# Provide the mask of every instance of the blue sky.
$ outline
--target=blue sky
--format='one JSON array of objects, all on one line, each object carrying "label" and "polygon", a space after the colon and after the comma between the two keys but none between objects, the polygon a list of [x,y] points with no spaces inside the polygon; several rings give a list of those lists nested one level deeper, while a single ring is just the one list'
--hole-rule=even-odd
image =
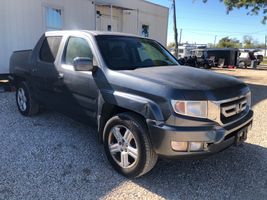
[{"label": "blue sky", "polygon": [[[254,16],[250,16],[245,13],[249,12],[244,9],[234,10],[227,15],[225,5],[218,0],[210,0],[205,4],[200,0],[176,0],[177,14],[177,21],[178,29],[183,29],[182,42],[197,43],[205,44],[208,43],[214,43],[215,36],[217,35],[217,43],[221,37],[228,36],[232,38],[236,38],[242,41],[244,35],[250,35],[259,42],[264,43],[264,38],[267,33],[267,24],[265,25],[261,23],[262,15]],[[173,41],[173,20],[172,9],[170,9],[169,22],[168,38],[168,42]],[[171,0],[149,0],[149,1],[166,6],[171,8]]]}]

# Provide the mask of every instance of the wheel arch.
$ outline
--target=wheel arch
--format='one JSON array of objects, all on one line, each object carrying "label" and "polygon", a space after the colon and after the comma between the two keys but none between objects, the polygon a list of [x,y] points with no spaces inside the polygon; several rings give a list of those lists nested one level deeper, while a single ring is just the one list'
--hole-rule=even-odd
[{"label": "wheel arch", "polygon": [[11,81],[13,86],[17,87],[19,83],[23,82],[27,82],[27,79],[24,77],[19,76],[15,75],[13,76],[12,77]]},{"label": "wheel arch", "polygon": [[98,124],[99,140],[102,144],[103,140],[103,131],[106,123],[109,119],[117,114],[125,112],[129,112],[133,113],[142,119],[147,125],[146,120],[147,119],[161,121],[165,120],[159,106],[155,103],[154,102],[147,99],[139,96],[122,93],[113,93],[113,96],[104,99],[107,99],[111,101],[106,101],[102,98],[100,98],[99,103],[98,110],[99,108],[98,115]]},{"label": "wheel arch", "polygon": [[98,116],[98,123],[99,141],[101,143],[103,143],[104,135],[103,130],[104,132],[104,128],[108,120],[114,116],[120,113],[132,113],[139,117],[140,117],[140,119],[144,121],[146,125],[146,117],[143,115],[133,110],[132,110],[115,105],[107,103],[104,103],[102,110],[101,115]]}]

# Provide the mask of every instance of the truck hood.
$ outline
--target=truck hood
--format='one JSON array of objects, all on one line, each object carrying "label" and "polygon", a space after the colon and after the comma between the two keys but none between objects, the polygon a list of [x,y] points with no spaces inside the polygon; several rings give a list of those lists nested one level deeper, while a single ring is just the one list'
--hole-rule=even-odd
[{"label": "truck hood", "polygon": [[134,77],[140,79],[140,84],[142,84],[141,80],[153,83],[161,87],[161,88],[165,86],[166,90],[172,89],[171,95],[169,92],[169,95],[174,96],[182,93],[185,99],[192,99],[196,100],[199,99],[223,100],[221,99],[231,98],[238,95],[242,95],[248,92],[249,90],[246,84],[236,78],[229,76],[224,75],[206,70],[194,68],[186,66],[164,66],[162,67],[158,67],[142,68],[133,70],[121,71],[123,74]]}]

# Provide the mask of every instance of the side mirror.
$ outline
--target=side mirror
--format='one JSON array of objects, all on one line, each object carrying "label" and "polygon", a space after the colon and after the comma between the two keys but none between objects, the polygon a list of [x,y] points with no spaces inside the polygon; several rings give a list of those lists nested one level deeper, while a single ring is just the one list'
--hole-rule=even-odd
[{"label": "side mirror", "polygon": [[73,63],[75,71],[93,71],[93,59],[85,57],[76,57],[75,59],[74,57]]}]

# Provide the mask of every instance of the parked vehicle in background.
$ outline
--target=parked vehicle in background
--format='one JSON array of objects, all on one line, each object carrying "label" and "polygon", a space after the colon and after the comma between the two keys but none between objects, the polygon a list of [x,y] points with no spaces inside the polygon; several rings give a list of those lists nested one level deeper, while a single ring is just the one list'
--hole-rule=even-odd
[{"label": "parked vehicle in background", "polygon": [[214,66],[217,67],[234,67],[238,66],[239,62],[238,61],[239,50],[235,48],[205,48],[201,49],[196,49],[192,50],[192,56],[196,56],[199,64],[200,66],[203,65],[209,67],[209,68]]},{"label": "parked vehicle in background", "polygon": [[179,64],[187,66],[195,67],[200,68],[209,69],[216,66],[215,65],[215,64],[213,60],[204,58],[205,57],[198,58],[195,56],[188,56],[190,57],[186,57],[178,59]]},{"label": "parked vehicle in background", "polygon": [[[202,44],[182,44],[184,45],[179,45],[178,48],[178,59],[184,59],[182,58],[189,59],[190,55],[192,58],[192,50],[199,48],[206,48],[206,45]],[[171,51],[170,52],[175,56],[175,49],[173,48],[169,50]]]},{"label": "parked vehicle in background", "polygon": [[264,58],[264,56],[259,54],[260,55],[255,55],[258,62],[258,66],[259,65],[263,62]]},{"label": "parked vehicle in background", "polygon": [[200,157],[216,153],[234,144],[238,145],[246,140],[248,131],[252,127],[253,112],[251,108],[251,94],[248,86],[238,79],[208,71],[179,65],[176,59],[160,44],[153,40],[136,36],[107,32],[85,31],[57,31],[45,33],[41,38],[33,50],[14,52],[10,60],[10,72],[12,80],[16,88],[16,102],[20,113],[25,116],[32,116],[38,113],[41,106],[50,108],[96,127],[98,131],[99,141],[104,144],[104,148],[108,159],[113,167],[120,173],[128,177],[139,177],[151,170],[157,162],[158,157],[181,158]]},{"label": "parked vehicle in background", "polygon": [[263,54],[259,51],[257,49],[254,53],[255,56],[257,60],[259,66],[262,62],[263,62],[264,58]]},{"label": "parked vehicle in background", "polygon": [[178,58],[183,58],[192,56],[191,55],[191,50],[195,49],[196,47],[196,45],[185,44],[183,45],[179,45],[178,48]]},{"label": "parked vehicle in background", "polygon": [[246,66],[251,66],[251,61],[256,61],[259,66],[263,61],[264,57],[264,55],[263,57],[264,53],[264,50],[262,49],[240,49],[240,64],[243,68],[246,64]]},{"label": "parked vehicle in background", "polygon": [[196,57],[194,57],[188,56],[190,57],[179,58],[178,61],[180,65],[195,67],[198,67],[198,65]]},{"label": "parked vehicle in background", "polygon": [[243,67],[248,68],[246,67],[251,66],[253,61],[257,62],[257,64],[260,64],[261,61],[257,60],[256,56],[254,55],[254,51],[241,51],[241,52],[239,56],[239,67]]}]

